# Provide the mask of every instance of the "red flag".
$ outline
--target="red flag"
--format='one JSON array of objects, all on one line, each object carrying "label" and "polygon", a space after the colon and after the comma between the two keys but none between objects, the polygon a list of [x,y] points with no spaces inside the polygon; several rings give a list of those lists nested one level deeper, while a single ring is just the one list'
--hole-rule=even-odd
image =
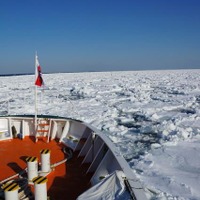
[{"label": "red flag", "polygon": [[36,73],[36,78],[35,85],[39,86],[40,88],[43,84],[44,86],[44,81],[43,81],[41,69],[37,56],[36,57],[36,68],[37,66]]}]

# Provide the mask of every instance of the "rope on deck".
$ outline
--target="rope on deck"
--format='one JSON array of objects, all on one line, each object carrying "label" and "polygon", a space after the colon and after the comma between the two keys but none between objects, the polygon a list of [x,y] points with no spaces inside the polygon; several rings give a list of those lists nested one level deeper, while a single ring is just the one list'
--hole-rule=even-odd
[{"label": "rope on deck", "polygon": [[51,169],[52,168],[56,167],[68,161],[73,157],[73,153],[72,149],[71,149],[67,147],[66,147],[62,149],[65,155],[66,153],[67,157],[66,159],[65,157],[65,159],[51,165]]}]

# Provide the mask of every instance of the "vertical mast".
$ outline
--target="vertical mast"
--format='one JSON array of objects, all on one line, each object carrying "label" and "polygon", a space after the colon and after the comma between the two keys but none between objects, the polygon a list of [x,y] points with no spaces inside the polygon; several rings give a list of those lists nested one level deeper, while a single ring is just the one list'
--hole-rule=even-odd
[{"label": "vertical mast", "polygon": [[[37,105],[37,86],[35,83],[35,134],[36,136],[37,124],[37,113],[38,111],[37,108],[38,110]],[[37,52],[36,50],[35,57],[35,81],[37,78]]]}]

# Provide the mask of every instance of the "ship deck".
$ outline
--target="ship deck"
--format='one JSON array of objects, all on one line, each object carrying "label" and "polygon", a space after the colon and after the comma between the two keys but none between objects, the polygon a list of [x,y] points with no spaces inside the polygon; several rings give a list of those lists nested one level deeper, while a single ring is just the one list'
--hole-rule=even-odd
[{"label": "ship deck", "polygon": [[[47,149],[51,150],[51,164],[58,162],[64,159],[66,155],[62,152],[63,145],[55,141],[50,141],[48,144],[44,139],[40,140],[36,143],[34,142],[34,138],[26,137],[22,140],[18,139],[14,139],[5,141],[0,141],[0,181],[1,181],[11,176],[24,170],[27,166],[26,162],[26,158],[30,156],[36,156],[40,163],[40,151],[43,149]],[[74,152],[72,159],[71,159],[65,163],[58,166],[47,176],[48,180],[47,185],[48,190],[47,193],[51,200],[55,200],[68,199],[72,200],[77,198],[83,191],[87,190],[90,186],[90,182],[91,174],[87,174],[85,173],[87,166],[81,165],[82,159],[77,157],[78,153]]]}]

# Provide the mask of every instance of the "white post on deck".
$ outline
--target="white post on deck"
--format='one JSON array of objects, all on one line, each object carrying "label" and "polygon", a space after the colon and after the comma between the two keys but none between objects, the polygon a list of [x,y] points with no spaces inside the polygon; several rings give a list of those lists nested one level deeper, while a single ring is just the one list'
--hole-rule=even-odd
[{"label": "white post on deck", "polygon": [[47,172],[45,173],[50,172],[51,168],[50,161],[50,155],[51,151],[48,149],[44,149],[40,151],[41,161],[41,171],[43,172]]},{"label": "white post on deck", "polygon": [[47,183],[48,179],[47,178],[42,176],[37,176],[39,177],[35,177],[33,180],[35,189],[35,200],[47,200]]},{"label": "white post on deck", "polygon": [[15,200],[19,200],[18,193],[19,186],[18,185],[16,182],[7,182],[9,183],[5,183],[7,184],[3,186],[4,192],[5,200],[12,200],[10,199]]},{"label": "white post on deck", "polygon": [[28,181],[31,182],[33,178],[37,177],[38,175],[38,161],[37,157],[27,157],[26,159],[27,163],[27,167]]},{"label": "white post on deck", "polygon": [[[38,110],[37,103],[37,86],[35,83],[35,137],[37,133],[37,114]],[[37,52],[36,50],[35,59],[35,82],[37,78]]]}]

